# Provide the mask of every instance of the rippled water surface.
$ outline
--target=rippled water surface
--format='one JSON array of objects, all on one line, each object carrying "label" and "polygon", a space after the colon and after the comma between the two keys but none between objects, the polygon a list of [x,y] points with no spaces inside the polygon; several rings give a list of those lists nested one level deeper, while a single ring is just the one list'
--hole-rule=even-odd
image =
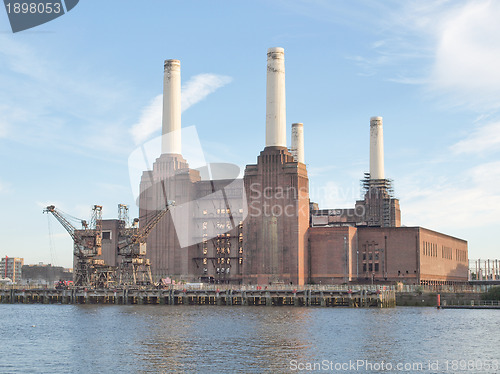
[{"label": "rippled water surface", "polygon": [[[314,369],[319,372],[418,372],[420,363],[424,372],[444,373],[465,372],[499,373],[500,369],[493,360],[500,360],[500,310],[438,310],[430,308],[358,309],[280,307],[154,306],[4,305],[0,306],[0,373],[150,373],[269,373],[310,372]],[[396,367],[398,363],[407,366],[398,371]]]}]

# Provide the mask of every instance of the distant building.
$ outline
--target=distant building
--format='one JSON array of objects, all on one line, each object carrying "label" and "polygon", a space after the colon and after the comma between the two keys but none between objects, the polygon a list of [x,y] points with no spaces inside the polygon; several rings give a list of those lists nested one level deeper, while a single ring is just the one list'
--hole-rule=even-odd
[{"label": "distant building", "polygon": [[16,282],[21,280],[22,276],[22,267],[24,263],[24,258],[11,257],[5,256],[0,263],[0,273],[2,278],[8,278],[12,280],[12,282]]},{"label": "distant building", "polygon": [[69,281],[73,279],[73,273],[68,269],[58,266],[53,266],[50,264],[45,264],[41,263],[36,265],[26,265],[22,266],[22,279],[26,281],[40,283],[53,283],[62,280]]}]

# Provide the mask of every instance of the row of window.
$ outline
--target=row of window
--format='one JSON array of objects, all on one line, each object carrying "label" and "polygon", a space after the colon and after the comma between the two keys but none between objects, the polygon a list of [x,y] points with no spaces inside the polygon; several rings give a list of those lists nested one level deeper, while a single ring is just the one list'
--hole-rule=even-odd
[{"label": "row of window", "polygon": [[365,264],[367,263],[363,264],[363,272],[367,272],[365,271],[372,272],[379,272],[379,263],[374,263],[376,264],[371,263]]},{"label": "row of window", "polygon": [[[208,236],[207,232],[208,222],[204,221],[202,226],[203,230],[202,249],[204,257],[205,256],[207,255],[208,251]],[[206,257],[201,261],[203,261],[203,265],[207,265],[207,259]],[[203,273],[206,274],[208,273],[208,269],[204,267]],[[204,211],[204,214],[206,214],[206,211]]]},{"label": "row of window", "polygon": [[[228,209],[216,209],[216,214],[220,215],[221,214],[231,214],[231,209],[227,208]],[[207,215],[209,210],[205,209],[202,211],[203,215]],[[243,213],[243,209],[241,207],[238,211],[239,213]]]},{"label": "row of window", "polygon": [[[378,243],[373,242],[371,243],[367,242],[366,244],[362,244],[362,251],[365,252],[372,250],[372,248],[378,246]],[[378,250],[377,248],[376,250]]]},{"label": "row of window", "polygon": [[423,244],[423,253],[425,256],[438,257],[438,246],[437,244],[424,241]]},{"label": "row of window", "polygon": [[[225,264],[225,263],[229,265],[232,259],[228,258],[220,257],[222,258],[217,258],[217,264]],[[203,263],[205,266],[208,262],[208,260],[207,258],[203,258]]]},{"label": "row of window", "polygon": [[[232,229],[232,226],[230,221],[218,221],[215,223],[215,227],[218,229]],[[203,221],[202,224],[202,228],[203,230],[207,230],[208,228],[208,223],[207,221]],[[240,221],[239,226],[241,225],[242,227],[242,221]]]},{"label": "row of window", "polygon": [[[423,246],[422,252],[424,256],[438,257],[438,253],[439,253],[437,244],[424,241]],[[441,258],[453,260],[453,248],[442,245],[441,248]],[[455,260],[462,262],[467,262],[467,251],[465,250],[455,249]]]},{"label": "row of window", "polygon": [[[230,265],[231,259],[229,258],[223,258],[223,257],[217,259],[217,264],[225,264]],[[207,258],[203,258],[203,264],[207,266],[208,260]],[[242,258],[238,258],[238,263],[241,265],[243,261],[243,259]],[[376,271],[378,271],[377,269]],[[377,268],[378,270],[378,267]],[[208,269],[207,270],[208,272]]]},{"label": "row of window", "polygon": [[467,251],[465,250],[456,249],[456,259],[461,262],[467,262]]},{"label": "row of window", "polygon": [[453,256],[452,249],[453,248],[442,246],[442,258],[448,259],[450,260],[454,259],[451,257]]},{"label": "row of window", "polygon": [[[231,258],[227,258],[231,255],[232,235],[228,232],[218,233],[213,242],[216,258],[217,266],[226,266],[222,268],[216,267],[216,273],[220,275],[228,274],[231,266]],[[202,250],[204,258],[202,259],[203,265],[207,266],[209,257],[208,254],[208,244],[209,240],[208,229],[208,221],[202,221],[202,228],[203,235],[202,242]],[[238,232],[237,236],[238,240],[238,263],[241,265],[243,261],[242,257],[243,251],[242,243],[243,241],[243,221],[238,221]],[[223,230],[232,228],[230,221],[219,222],[219,221],[215,223],[216,228]],[[217,214],[229,214],[231,210],[227,209],[217,209]],[[203,270],[204,274],[208,274],[208,267],[204,267]],[[202,214],[208,214],[205,209]],[[240,213],[244,210],[240,209]]]},{"label": "row of window", "polygon": [[362,255],[363,260],[367,260],[372,261],[373,259],[378,260],[379,260],[379,253],[378,251],[374,253],[373,252],[363,253],[363,257]]},{"label": "row of window", "polygon": [[[216,250],[217,255],[226,254],[230,254],[231,252],[230,247],[225,248],[223,247],[217,247]],[[203,247],[202,252],[203,250],[203,254],[205,257],[208,253],[208,251],[207,247]],[[243,252],[243,248],[240,246],[238,250],[238,253],[241,255]]]}]

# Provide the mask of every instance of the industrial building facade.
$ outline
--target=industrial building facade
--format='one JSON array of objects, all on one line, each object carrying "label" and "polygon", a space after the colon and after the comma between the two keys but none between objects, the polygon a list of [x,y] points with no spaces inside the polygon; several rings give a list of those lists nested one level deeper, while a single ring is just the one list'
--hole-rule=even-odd
[{"label": "industrial building facade", "polygon": [[383,227],[324,226],[310,228],[308,237],[311,266],[309,270],[309,282],[317,284],[346,283],[352,282],[361,283],[388,283],[401,282],[407,284],[436,285],[461,283],[467,281],[468,271],[467,242],[463,240],[420,227]]},{"label": "industrial building facade", "polygon": [[[410,284],[446,284],[468,281],[468,258],[466,241],[419,227],[402,227],[399,200],[394,197],[392,182],[384,176],[382,117],[370,118],[370,172],[366,173],[362,181],[364,197],[355,203],[352,209],[321,209],[309,200],[309,181],[304,156],[304,126],[300,123],[292,124],[292,144],[289,150],[286,141],[286,114],[284,49],[270,48],[267,55],[266,142],[255,164],[246,165],[243,179],[230,178],[223,172],[224,164],[191,169],[181,153],[180,64],[178,60],[165,60],[162,135],[162,153],[141,178],[139,204],[140,226],[145,225],[156,212],[164,208],[169,200],[176,203],[147,239],[147,256],[150,260],[154,280],[174,279],[178,281],[259,284],[323,284],[361,282],[402,282]],[[113,223],[104,221],[103,228],[110,231],[109,237],[103,237],[103,258],[112,265],[118,263],[113,244]]]}]

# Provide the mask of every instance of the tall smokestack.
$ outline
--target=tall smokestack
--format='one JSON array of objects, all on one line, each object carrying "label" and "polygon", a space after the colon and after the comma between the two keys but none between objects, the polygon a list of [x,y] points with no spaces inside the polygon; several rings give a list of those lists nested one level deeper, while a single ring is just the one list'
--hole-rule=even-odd
[{"label": "tall smokestack", "polygon": [[370,179],[384,179],[384,158],[383,135],[383,121],[382,117],[371,117],[370,122]]},{"label": "tall smokestack", "polygon": [[285,88],[284,48],[269,48],[267,54],[267,81],[266,120],[266,147],[273,146],[286,147],[286,111]]},{"label": "tall smokestack", "polygon": [[303,123],[292,123],[292,135],[291,152],[297,162],[305,163],[304,152],[304,134]]},{"label": "tall smokestack", "polygon": [[162,126],[162,154],[181,154],[181,89],[180,66],[180,60],[165,60],[164,65],[163,109]]}]

